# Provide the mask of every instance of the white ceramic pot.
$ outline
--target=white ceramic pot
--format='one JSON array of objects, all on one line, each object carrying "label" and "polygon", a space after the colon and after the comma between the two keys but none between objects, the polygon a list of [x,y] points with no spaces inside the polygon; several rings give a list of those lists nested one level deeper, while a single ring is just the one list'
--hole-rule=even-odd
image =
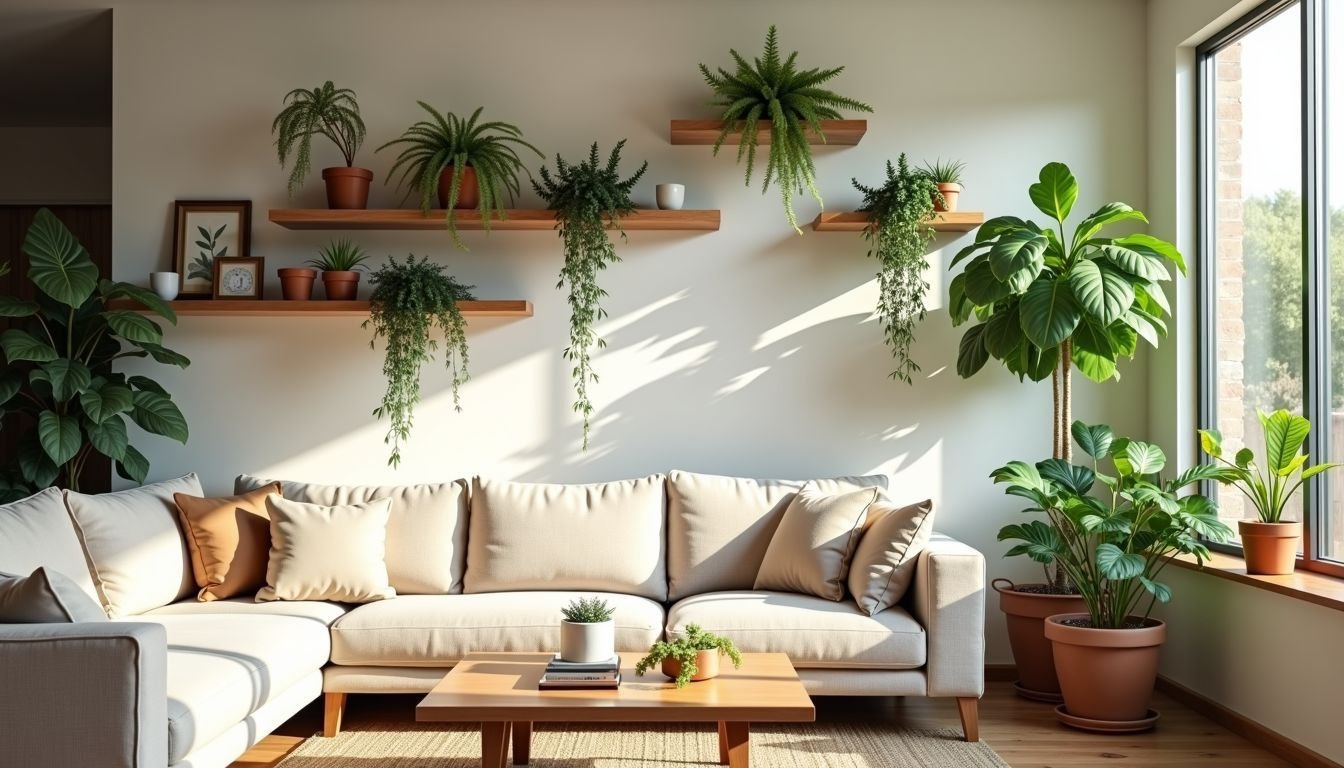
[{"label": "white ceramic pot", "polygon": [[665,183],[656,185],[656,201],[658,209],[671,210],[680,210],[684,203],[685,188],[683,184]]},{"label": "white ceramic pot", "polygon": [[614,634],[614,620],[597,623],[578,623],[562,620],[560,654],[562,660],[570,662],[582,662],[587,663],[605,661],[615,655]]},{"label": "white ceramic pot", "polygon": [[172,301],[178,296],[180,288],[180,275],[175,272],[151,272],[150,277],[151,288],[159,297],[166,301]]}]

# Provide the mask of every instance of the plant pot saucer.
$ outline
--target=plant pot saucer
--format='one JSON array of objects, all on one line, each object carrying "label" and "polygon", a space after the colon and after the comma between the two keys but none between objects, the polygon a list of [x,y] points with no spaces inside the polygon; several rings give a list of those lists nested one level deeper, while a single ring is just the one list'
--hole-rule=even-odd
[{"label": "plant pot saucer", "polygon": [[1144,732],[1153,728],[1159,719],[1161,714],[1149,708],[1146,717],[1138,720],[1120,721],[1099,720],[1072,715],[1067,712],[1064,704],[1060,704],[1054,709],[1060,722],[1070,727],[1085,731],[1096,733],[1119,733],[1123,734]]},{"label": "plant pot saucer", "polygon": [[1012,684],[1018,696],[1024,699],[1045,703],[1058,704],[1063,702],[1062,694],[1058,692],[1040,691],[1024,687],[1019,681]]}]

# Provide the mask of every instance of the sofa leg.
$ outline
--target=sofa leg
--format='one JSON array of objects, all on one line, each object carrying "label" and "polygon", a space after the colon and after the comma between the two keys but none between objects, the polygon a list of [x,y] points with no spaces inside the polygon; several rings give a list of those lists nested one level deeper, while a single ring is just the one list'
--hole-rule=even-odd
[{"label": "sofa leg", "polygon": [[341,729],[343,714],[347,698],[347,693],[327,692],[324,699],[324,717],[323,736],[329,738],[339,735]]},{"label": "sofa leg", "polygon": [[963,729],[965,741],[970,742],[979,742],[978,697],[958,697],[957,702],[961,724]]}]

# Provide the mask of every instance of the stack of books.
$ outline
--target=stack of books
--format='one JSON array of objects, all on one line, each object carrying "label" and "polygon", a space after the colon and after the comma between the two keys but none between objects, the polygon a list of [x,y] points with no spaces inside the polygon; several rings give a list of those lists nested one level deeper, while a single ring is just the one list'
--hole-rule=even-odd
[{"label": "stack of books", "polygon": [[558,654],[547,665],[545,672],[539,681],[539,689],[614,689],[619,687],[621,680],[619,655],[604,661],[583,663],[562,661]]}]

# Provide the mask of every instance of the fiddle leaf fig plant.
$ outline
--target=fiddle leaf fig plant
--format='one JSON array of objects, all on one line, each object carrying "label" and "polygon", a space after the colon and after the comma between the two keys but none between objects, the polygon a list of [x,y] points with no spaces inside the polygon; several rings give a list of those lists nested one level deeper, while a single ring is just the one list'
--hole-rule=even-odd
[{"label": "fiddle leaf fig plant", "polygon": [[341,151],[346,167],[353,167],[354,159],[366,136],[366,132],[354,91],[335,87],[332,81],[328,81],[314,89],[295,88],[284,97],[285,106],[273,121],[272,131],[276,138],[278,158],[283,169],[292,154],[293,160],[287,191],[291,197],[298,191],[311,167],[311,138],[319,135],[329,139]]},{"label": "fiddle leaf fig plant", "polygon": [[1216,479],[1225,484],[1236,486],[1251,501],[1262,523],[1280,523],[1287,505],[1306,480],[1327,470],[1341,466],[1337,463],[1322,463],[1306,467],[1308,455],[1301,450],[1311,429],[1310,420],[1283,409],[1271,413],[1257,412],[1263,431],[1266,449],[1264,466],[1257,466],[1254,451],[1244,446],[1229,460],[1224,454],[1221,432],[1212,429],[1199,431],[1202,451],[1223,466]]}]

